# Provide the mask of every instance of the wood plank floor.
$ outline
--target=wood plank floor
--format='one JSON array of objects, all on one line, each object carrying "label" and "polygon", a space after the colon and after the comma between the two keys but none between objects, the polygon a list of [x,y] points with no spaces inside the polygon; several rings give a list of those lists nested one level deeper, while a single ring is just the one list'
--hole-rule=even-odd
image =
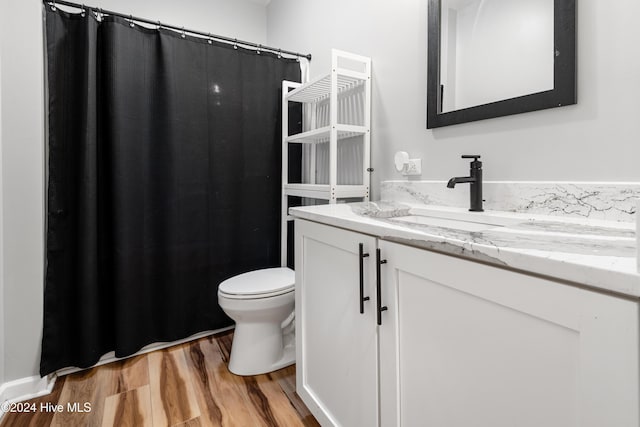
[{"label": "wood plank floor", "polygon": [[[261,426],[315,426],[319,425],[295,392],[295,365],[267,374],[248,377],[234,376],[227,368],[233,333],[229,331],[220,334],[66,376],[58,379],[51,394],[27,402],[36,404],[37,410],[32,413],[7,413],[0,426],[58,426],[62,427],[79,426],[159,426],[175,427],[218,426],[246,427]],[[39,409],[48,403],[63,406],[61,413]],[[91,404],[90,411],[81,412],[76,409],[84,409],[85,402]],[[67,406],[78,403],[77,408]]]}]

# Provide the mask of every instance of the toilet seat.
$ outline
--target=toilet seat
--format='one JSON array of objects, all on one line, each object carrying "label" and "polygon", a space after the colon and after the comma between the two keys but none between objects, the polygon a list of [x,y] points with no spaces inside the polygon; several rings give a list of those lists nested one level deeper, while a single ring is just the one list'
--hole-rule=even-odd
[{"label": "toilet seat", "polygon": [[252,271],[235,276],[226,280],[221,283],[218,289],[219,296],[231,299],[258,299],[271,297],[293,292],[295,287],[295,274],[293,270],[284,267]]}]

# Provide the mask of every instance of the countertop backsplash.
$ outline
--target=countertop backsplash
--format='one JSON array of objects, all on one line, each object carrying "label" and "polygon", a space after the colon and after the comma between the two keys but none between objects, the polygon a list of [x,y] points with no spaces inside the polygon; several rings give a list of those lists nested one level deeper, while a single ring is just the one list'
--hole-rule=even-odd
[{"label": "countertop backsplash", "polygon": [[[592,182],[511,181],[484,181],[483,186],[484,209],[490,210],[583,218],[629,222],[635,221],[636,199],[640,197],[640,183]],[[469,187],[463,184],[453,189],[446,188],[446,181],[394,181],[381,182],[381,199],[399,202],[458,207],[469,207]]]}]

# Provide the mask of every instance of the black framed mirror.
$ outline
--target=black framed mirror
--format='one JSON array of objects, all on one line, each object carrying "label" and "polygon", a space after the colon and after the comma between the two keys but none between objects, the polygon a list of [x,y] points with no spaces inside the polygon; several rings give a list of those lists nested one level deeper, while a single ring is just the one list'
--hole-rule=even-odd
[{"label": "black framed mirror", "polygon": [[428,58],[427,129],[575,104],[576,96],[575,0],[428,0]]}]

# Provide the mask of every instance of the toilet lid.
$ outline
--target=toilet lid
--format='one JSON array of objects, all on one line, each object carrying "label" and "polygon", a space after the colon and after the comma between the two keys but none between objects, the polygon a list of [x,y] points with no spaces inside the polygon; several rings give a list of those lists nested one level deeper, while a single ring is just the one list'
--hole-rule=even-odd
[{"label": "toilet lid", "polygon": [[219,287],[219,292],[231,295],[261,295],[270,294],[275,295],[293,290],[295,282],[295,274],[293,270],[285,267],[279,268],[271,268],[252,271],[232,277],[222,282]]}]

